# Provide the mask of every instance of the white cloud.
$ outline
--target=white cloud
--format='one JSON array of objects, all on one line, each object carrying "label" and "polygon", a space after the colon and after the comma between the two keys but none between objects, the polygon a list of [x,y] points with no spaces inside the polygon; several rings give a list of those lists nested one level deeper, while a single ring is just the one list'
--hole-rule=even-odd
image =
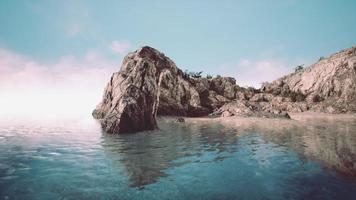
[{"label": "white cloud", "polygon": [[272,81],[286,74],[290,73],[290,66],[286,63],[279,60],[261,60],[255,61],[246,59],[242,59],[238,63],[235,68],[236,74],[235,74],[238,84],[244,86],[253,86],[259,88],[262,82],[267,81]]},{"label": "white cloud", "polygon": [[78,58],[71,56],[65,56],[61,58],[53,64],[44,64],[37,61],[15,53],[5,49],[0,49],[0,117],[16,116],[35,117],[74,117],[80,115],[90,116],[91,112],[101,98],[103,90],[113,71],[119,70],[114,66],[118,66],[118,62],[105,59],[98,53],[94,51],[90,51],[82,58]]},{"label": "white cloud", "polygon": [[230,76],[235,77],[238,85],[246,87],[248,86],[252,86],[256,88],[260,87],[262,82],[268,81],[272,81],[284,75],[291,73],[293,64],[289,64],[281,59],[266,59],[258,60],[244,59],[240,59],[236,64],[226,65],[220,66],[218,69],[220,70],[216,73],[226,76]]},{"label": "white cloud", "polygon": [[124,41],[120,41],[114,40],[116,41],[112,41],[110,45],[110,49],[114,52],[120,54],[122,54],[126,52],[130,49],[131,45],[128,41],[122,40]]}]

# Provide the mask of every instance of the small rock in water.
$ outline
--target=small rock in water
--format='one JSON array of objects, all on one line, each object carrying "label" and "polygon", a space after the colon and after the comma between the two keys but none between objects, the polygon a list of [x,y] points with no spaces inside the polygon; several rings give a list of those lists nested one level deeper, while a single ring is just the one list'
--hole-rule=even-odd
[{"label": "small rock in water", "polygon": [[185,122],[185,119],[182,117],[180,117],[176,119],[176,122],[183,123]]}]

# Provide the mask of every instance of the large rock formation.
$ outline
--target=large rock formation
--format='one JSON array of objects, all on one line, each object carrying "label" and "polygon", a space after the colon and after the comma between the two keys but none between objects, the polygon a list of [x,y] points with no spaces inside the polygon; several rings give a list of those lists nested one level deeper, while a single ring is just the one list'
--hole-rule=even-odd
[{"label": "large rock formation", "polygon": [[307,68],[288,75],[270,83],[264,84],[262,88],[263,92],[281,96],[288,97],[295,101],[304,101],[310,110],[332,113],[356,112],[356,47],[352,47],[341,51],[326,58],[322,58],[316,63]]},{"label": "large rock formation", "polygon": [[285,112],[302,112],[310,110],[318,112],[335,113],[343,113],[356,112],[356,46],[348,49],[341,51],[326,58],[322,58],[316,63],[304,69],[302,69],[278,79],[270,83],[265,83],[260,90],[252,90],[248,93],[245,91],[242,96],[245,101],[237,100],[223,106],[214,112],[213,115],[230,116],[237,115],[241,116],[274,117],[282,115],[286,117]]},{"label": "large rock formation", "polygon": [[105,89],[102,101],[93,112],[94,117],[101,120],[101,125],[106,132],[112,133],[135,132],[145,130],[151,130],[157,128],[156,118],[156,114],[169,115],[200,116],[207,115],[218,107],[230,101],[235,97],[236,81],[232,78],[225,78],[221,77],[212,79],[204,78],[193,78],[186,74],[176,67],[173,61],[158,51],[150,47],[143,47],[136,51],[127,55],[124,59],[122,66],[119,72],[113,74]]},{"label": "large rock formation", "polygon": [[264,84],[261,89],[238,87],[234,78],[226,77],[205,78],[198,76],[192,76],[183,72],[166,56],[153,48],[145,46],[129,54],[124,59],[122,66],[119,72],[113,74],[105,89],[103,100],[93,112],[93,116],[101,121],[103,129],[109,133],[135,132],[145,130],[151,130],[157,128],[156,115],[195,116],[204,116],[210,114],[214,116],[221,116],[225,117],[237,115],[242,116],[269,117],[280,117],[289,118],[287,112],[302,112],[310,110],[333,113],[350,112],[356,112],[356,47],[350,48],[323,59],[307,68],[283,77],[273,82]]}]

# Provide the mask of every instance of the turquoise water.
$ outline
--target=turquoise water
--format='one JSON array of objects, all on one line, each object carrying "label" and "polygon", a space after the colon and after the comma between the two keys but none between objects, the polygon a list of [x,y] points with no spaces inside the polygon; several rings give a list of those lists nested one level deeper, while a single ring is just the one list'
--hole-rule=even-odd
[{"label": "turquoise water", "polygon": [[20,122],[2,121],[0,127],[0,199],[346,199],[356,199],[356,120],[344,122],[336,122],[324,121],[303,126],[294,126],[284,129],[271,129],[264,131],[257,127],[242,129],[225,126],[217,122],[174,123],[169,119],[159,119],[160,130],[135,134],[109,135],[102,133],[96,121],[90,119],[85,121],[74,121],[59,123]]}]

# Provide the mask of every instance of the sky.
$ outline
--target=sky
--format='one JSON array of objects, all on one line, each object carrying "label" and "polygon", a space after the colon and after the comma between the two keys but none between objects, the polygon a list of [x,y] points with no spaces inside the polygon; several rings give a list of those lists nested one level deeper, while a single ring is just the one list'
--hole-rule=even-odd
[{"label": "sky", "polygon": [[202,71],[206,74],[236,77],[238,85],[259,87],[262,82],[271,81],[285,74],[292,72],[295,66],[303,64],[307,66],[318,60],[322,56],[327,56],[333,53],[356,45],[356,0],[271,0],[267,1],[241,0],[184,0],[176,1],[162,0],[140,1],[136,0],[124,1],[116,0],[112,1],[72,0],[35,0],[31,1],[13,0],[0,0],[0,103],[0,115],[6,113],[48,114],[54,103],[58,104],[56,114],[68,115],[68,110],[91,110],[99,102],[105,85],[112,73],[119,70],[123,57],[129,52],[146,45],[156,48],[172,59],[182,70]]}]

